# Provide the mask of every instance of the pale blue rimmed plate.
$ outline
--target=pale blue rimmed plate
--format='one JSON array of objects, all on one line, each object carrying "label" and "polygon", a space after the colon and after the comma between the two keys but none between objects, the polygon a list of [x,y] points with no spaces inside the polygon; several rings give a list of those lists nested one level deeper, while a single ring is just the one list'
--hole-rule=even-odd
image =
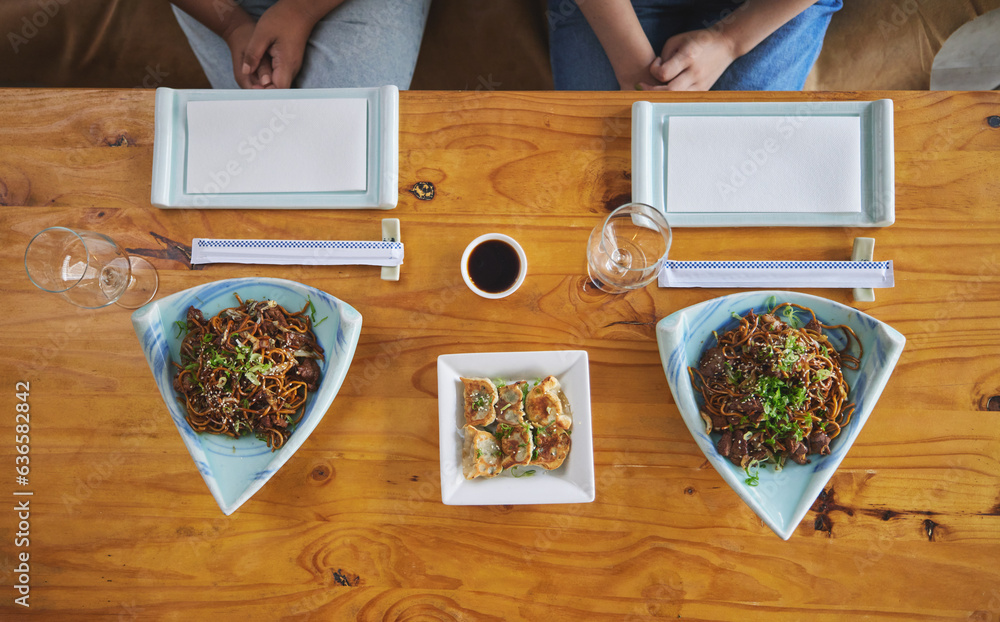
[{"label": "pale blue rimmed plate", "polygon": [[[634,102],[632,109],[632,200],[653,206],[666,213],[671,227],[766,226],[830,226],[881,227],[894,224],[894,159],[893,100],[884,99],[875,101],[773,102],[700,102],[668,103]],[[861,154],[862,212],[760,212],[756,213],[688,212],[671,210],[667,214],[667,156],[665,129],[671,116],[835,116],[858,117],[860,121]]]},{"label": "pale blue rimmed plate", "polygon": [[[676,404],[687,427],[705,456],[721,476],[770,528],[784,540],[789,538],[848,452],[870,416],[903,350],[906,337],[886,324],[850,307],[819,297],[789,291],[759,291],[735,294],[714,299],[677,311],[658,322],[656,331],[661,361]],[[824,456],[810,456],[811,463],[806,465],[788,464],[778,473],[771,466],[760,469],[758,486],[748,486],[746,473],[720,454],[716,448],[717,435],[706,434],[705,425],[699,414],[700,395],[694,390],[687,368],[697,365],[705,348],[716,344],[713,330],[721,333],[737,325],[732,313],[742,315],[751,309],[760,314],[781,301],[795,303],[812,309],[820,321],[829,325],[845,324],[851,327],[860,339],[864,351],[859,371],[843,370],[850,388],[849,401],[857,405],[851,421],[831,443],[831,454]],[[829,331],[831,342],[840,350],[845,345],[839,331]]]},{"label": "pale blue rimmed plate", "polygon": [[[151,203],[161,208],[301,208],[334,209],[364,208],[393,209],[398,199],[398,88],[390,85],[377,88],[313,89],[179,90],[163,87],[156,89]],[[212,101],[314,99],[325,98],[365,98],[368,104],[368,120],[366,154],[358,154],[367,159],[367,185],[365,191],[201,194],[187,193],[185,184],[187,143],[187,102],[192,101]]]},{"label": "pale blue rimmed plate", "polygon": [[[198,469],[222,511],[229,515],[255,494],[307,439],[331,406],[350,366],[360,334],[362,317],[354,308],[325,292],[293,281],[269,278],[244,278],[217,281],[191,288],[146,305],[133,313],[132,322],[144,354],[169,413]],[[172,385],[176,370],[171,361],[179,361],[181,338],[175,322],[185,320],[188,307],[193,306],[201,310],[207,319],[226,308],[238,306],[234,293],[244,299],[275,300],[290,311],[299,311],[311,300],[315,309],[314,333],[325,352],[325,360],[321,362],[321,382],[318,389],[308,397],[303,415],[285,445],[273,453],[265,443],[251,436],[234,439],[227,436],[197,433],[187,424],[185,407],[178,399]]]}]

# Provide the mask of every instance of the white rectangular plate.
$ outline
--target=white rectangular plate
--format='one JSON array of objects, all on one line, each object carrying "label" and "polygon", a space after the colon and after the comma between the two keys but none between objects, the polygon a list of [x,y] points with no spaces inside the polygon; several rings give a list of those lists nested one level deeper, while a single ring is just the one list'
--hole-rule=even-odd
[{"label": "white rectangular plate", "polygon": [[[885,99],[871,102],[770,102],[668,103],[634,102],[632,112],[632,200],[651,205],[665,212],[672,227],[751,226],[856,226],[878,227],[891,225],[894,221],[894,153],[892,100]],[[807,117],[852,117],[858,119],[860,131],[861,212],[812,211],[792,212],[715,212],[667,210],[668,184],[668,160],[666,132],[671,117],[780,117],[793,119]]]},{"label": "white rectangular plate", "polygon": [[[307,208],[328,209],[369,208],[390,209],[396,206],[398,195],[398,89],[393,85],[377,88],[321,89],[211,90],[176,90],[168,88],[157,88],[155,104],[155,120],[151,204],[165,208],[274,208],[297,209]],[[303,100],[326,99],[363,100],[367,102],[367,126],[365,130],[365,157],[365,180],[363,188],[339,191],[249,192],[228,192],[196,193],[187,191],[188,102],[212,102],[273,101],[277,106],[284,100]],[[222,169],[216,172],[220,180],[231,174],[231,170]],[[233,163],[239,165],[238,157]]]},{"label": "white rectangular plate", "polygon": [[[439,437],[441,470],[442,502],[448,505],[496,505],[574,503],[592,502],[595,498],[595,489],[588,356],[586,351],[542,351],[534,352],[476,353],[438,356]],[[537,470],[534,476],[516,477],[507,472],[491,479],[465,480],[461,468],[464,417],[463,377],[503,378],[509,380],[532,380],[553,374],[559,381],[573,411],[572,446],[568,457],[560,468],[550,471],[537,467],[517,467],[519,471]]]}]

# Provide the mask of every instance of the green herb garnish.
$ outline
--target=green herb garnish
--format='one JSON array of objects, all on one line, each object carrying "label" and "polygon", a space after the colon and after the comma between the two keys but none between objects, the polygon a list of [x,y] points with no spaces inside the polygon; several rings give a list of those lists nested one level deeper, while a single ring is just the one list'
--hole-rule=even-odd
[{"label": "green herb garnish", "polygon": [[317,322],[316,315],[316,308],[312,301],[311,302],[311,297],[307,296],[307,307],[309,310],[309,314],[312,326],[316,328],[318,326],[329,317],[325,316],[318,321]]},{"label": "green herb garnish", "polygon": [[512,434],[513,430],[510,425],[504,424],[500,424],[497,428],[497,436],[501,441]]},{"label": "green herb garnish", "polygon": [[485,392],[478,392],[475,397],[473,401],[473,408],[477,410],[481,410],[485,408],[488,404],[490,400],[489,400]]}]

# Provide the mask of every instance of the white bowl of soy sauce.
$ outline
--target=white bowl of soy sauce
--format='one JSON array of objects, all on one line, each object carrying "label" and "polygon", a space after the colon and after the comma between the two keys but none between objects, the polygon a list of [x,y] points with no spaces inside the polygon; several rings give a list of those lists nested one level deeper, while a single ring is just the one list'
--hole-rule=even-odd
[{"label": "white bowl of soy sauce", "polygon": [[516,291],[524,281],[527,271],[527,261],[525,253],[519,243],[509,236],[498,233],[488,233],[478,237],[465,248],[461,263],[462,277],[469,288],[479,296],[490,299],[497,299],[505,297]]}]

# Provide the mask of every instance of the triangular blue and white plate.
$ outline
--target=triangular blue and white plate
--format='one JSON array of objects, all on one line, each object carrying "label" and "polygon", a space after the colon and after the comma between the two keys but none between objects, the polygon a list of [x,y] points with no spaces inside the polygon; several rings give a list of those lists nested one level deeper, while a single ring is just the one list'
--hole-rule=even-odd
[{"label": "triangular blue and white plate", "polygon": [[[903,350],[905,337],[890,326],[853,308],[819,297],[788,291],[755,291],[720,297],[677,311],[658,322],[656,331],[661,361],[673,396],[684,422],[707,459],[726,482],[776,534],[787,540],[795,530],[848,452],[871,414]],[[715,344],[714,330],[721,333],[737,325],[732,313],[743,315],[751,309],[760,314],[783,302],[789,302],[813,309],[818,320],[827,325],[847,324],[855,331],[863,347],[860,370],[843,370],[850,389],[847,401],[857,405],[851,421],[830,444],[831,454],[824,456],[811,456],[808,465],[787,464],[779,473],[771,466],[760,468],[758,486],[748,486],[746,473],[717,452],[715,435],[706,434],[705,425],[699,414],[699,396],[693,387],[688,368],[697,365],[705,348]],[[828,336],[835,347],[842,349],[845,345],[838,331],[829,331]]]},{"label": "triangular blue and white plate", "polygon": [[[354,355],[361,329],[362,317],[354,308],[325,292],[293,281],[270,278],[243,278],[216,281],[191,288],[145,305],[132,314],[132,323],[161,395],[186,447],[222,511],[228,516],[256,493],[305,441],[329,409],[342,384]],[[240,305],[233,294],[238,294],[242,299],[275,300],[290,311],[298,311],[311,301],[315,309],[314,333],[324,350],[319,388],[308,397],[303,415],[285,445],[272,453],[266,443],[251,436],[238,438],[194,432],[185,419],[186,412],[172,385],[176,370],[171,361],[179,361],[179,350],[182,338],[175,322],[185,320],[188,307],[193,306],[201,310],[206,318],[213,317],[223,309]]]}]

